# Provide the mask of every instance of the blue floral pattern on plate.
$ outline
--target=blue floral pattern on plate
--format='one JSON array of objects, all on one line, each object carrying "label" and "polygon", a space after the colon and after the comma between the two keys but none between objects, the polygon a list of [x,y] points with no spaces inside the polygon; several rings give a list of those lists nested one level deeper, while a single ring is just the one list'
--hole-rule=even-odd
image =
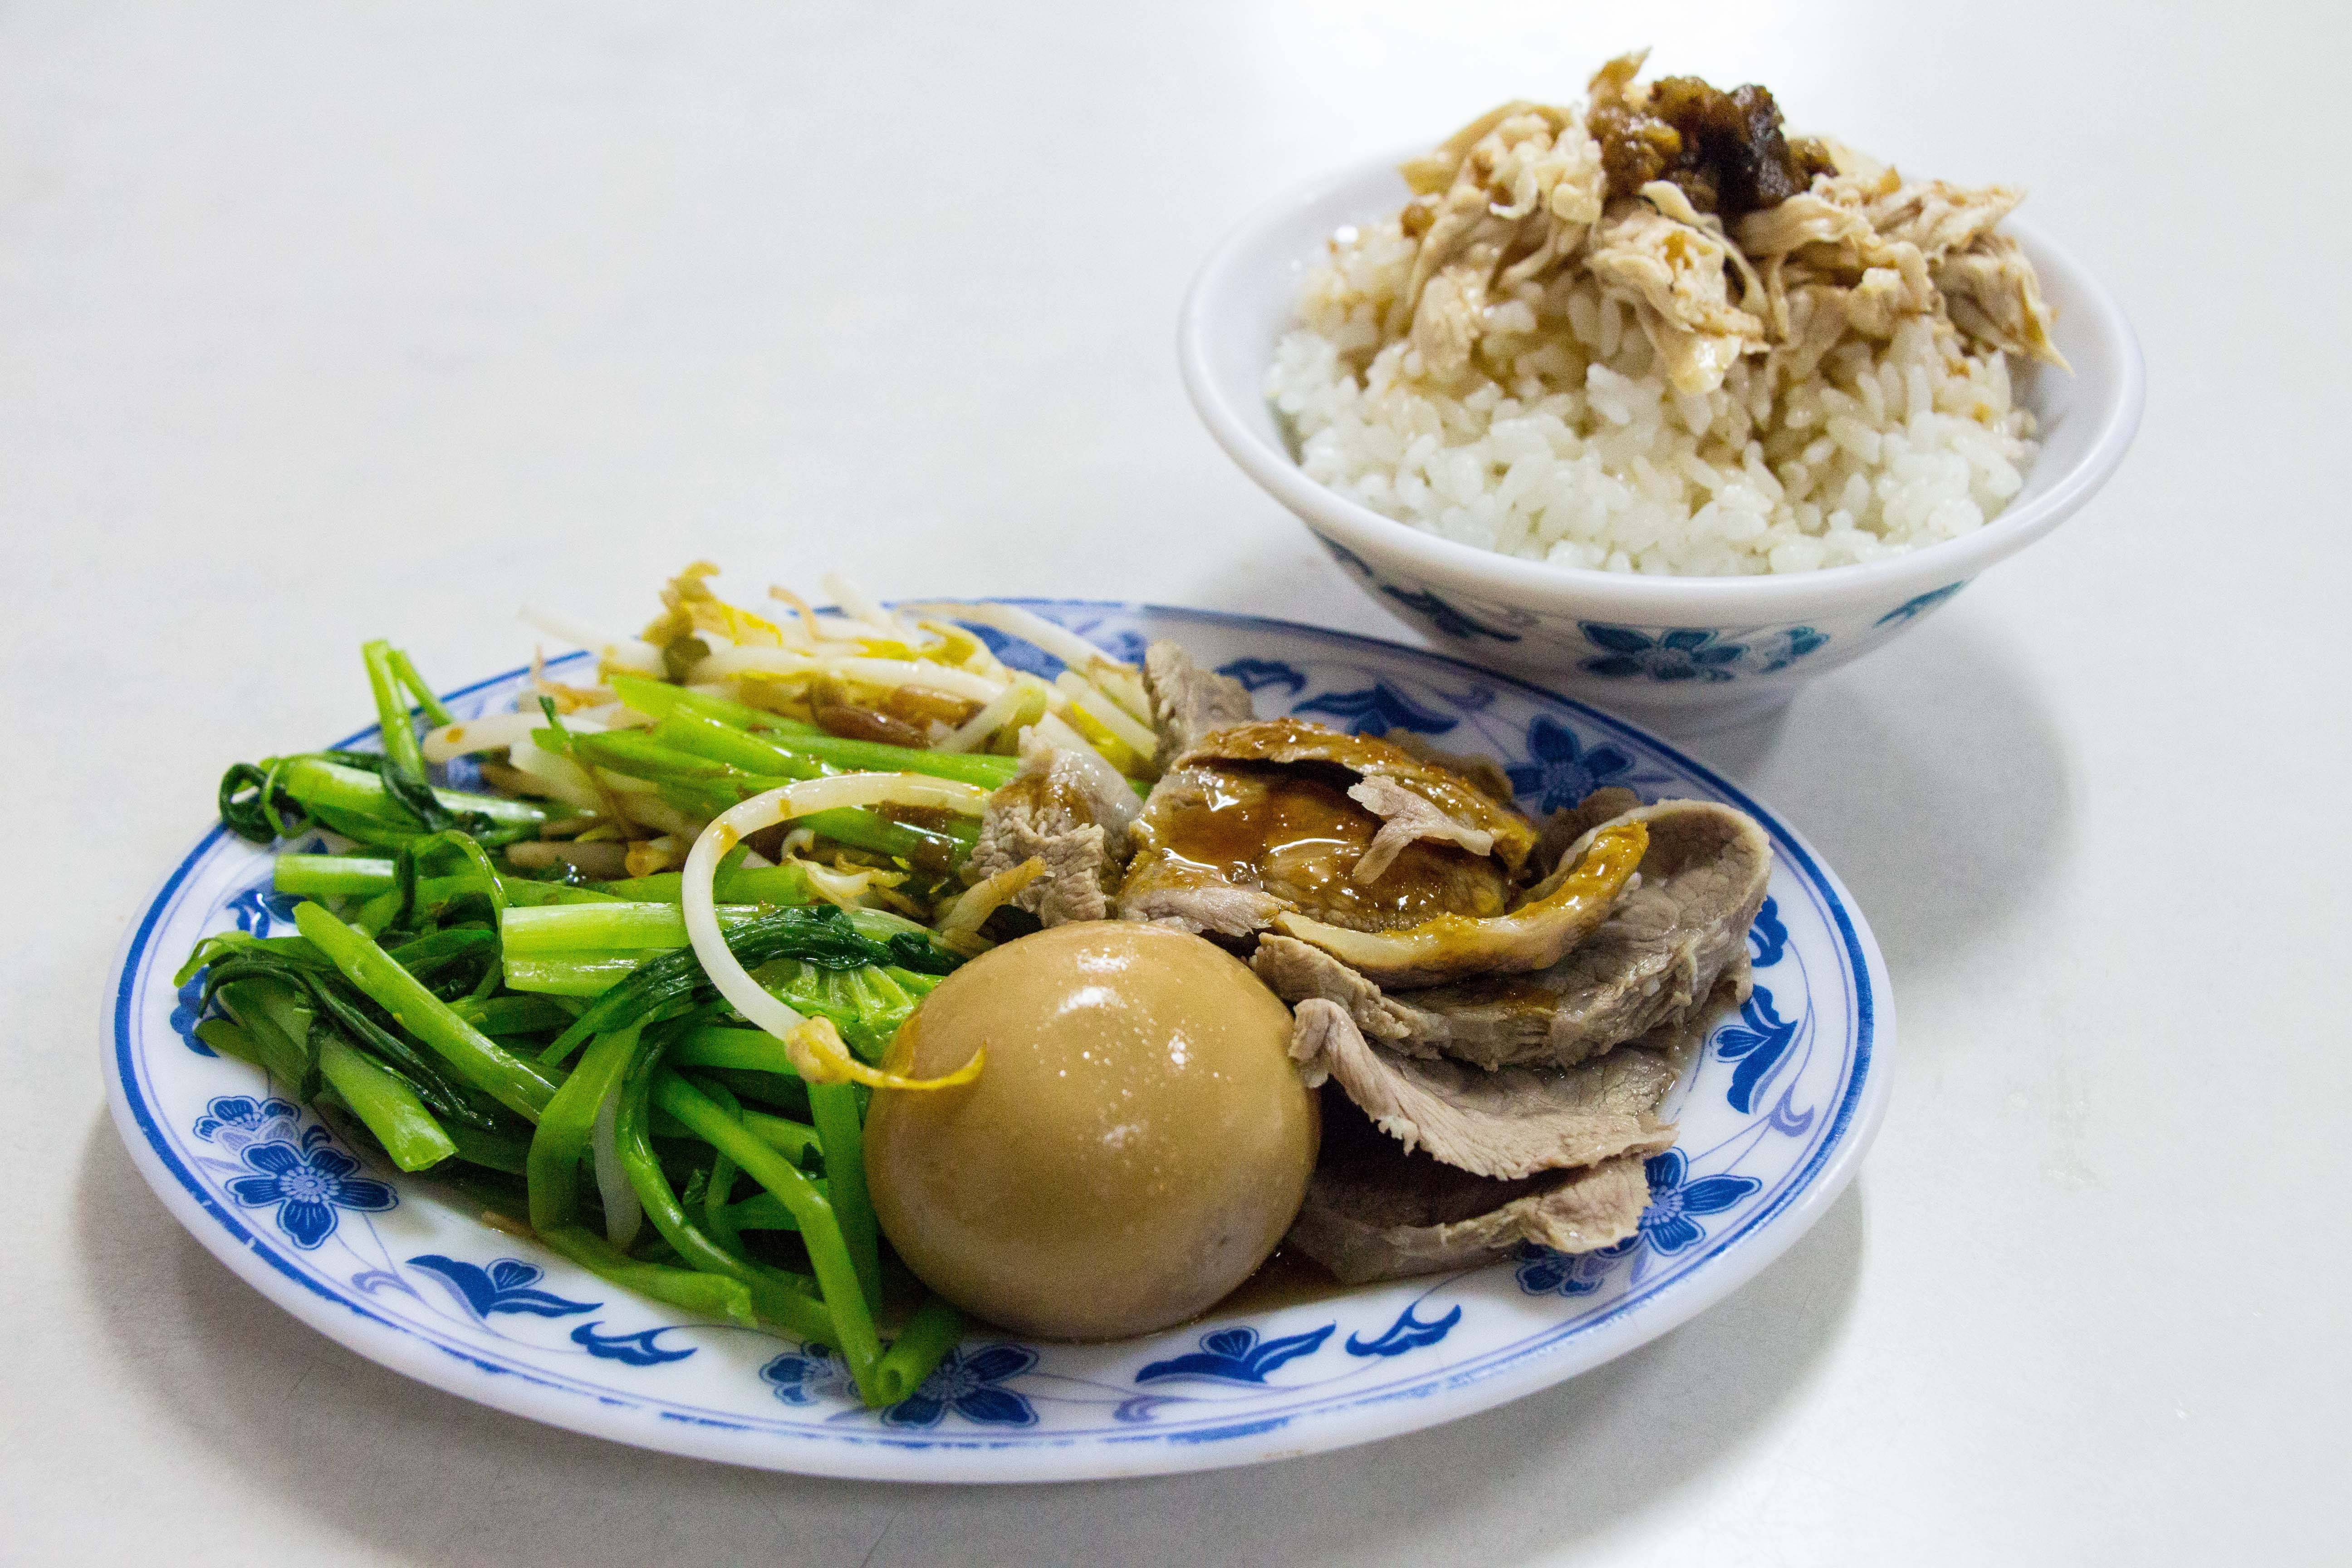
[{"label": "blue floral pattern on plate", "polygon": [[1726,1098],[1732,1108],[1744,1113],[1752,1110],[1757,1092],[1770,1077],[1794,1041],[1798,1022],[1781,1020],[1775,1012],[1770,991],[1759,984],[1742,1005],[1738,1023],[1722,1027],[1713,1037],[1713,1047],[1717,1058],[1737,1064]]},{"label": "blue floral pattern on plate", "polygon": [[205,979],[201,973],[192,977],[174,993],[174,1005],[169,1019],[170,1026],[190,1052],[202,1057],[216,1058],[217,1054],[198,1037],[195,1026],[206,1016],[201,1000]]},{"label": "blue floral pattern on plate", "polygon": [[1442,734],[1455,728],[1459,720],[1419,703],[1388,682],[1377,682],[1360,690],[1326,692],[1293,705],[1292,712],[1337,721],[1335,726],[1360,734],[1381,736],[1396,728],[1429,734]]},{"label": "blue floral pattern on plate", "polygon": [[1529,762],[1509,765],[1505,772],[1520,799],[1533,798],[1530,809],[1542,814],[1574,806],[1600,787],[1621,784],[1634,769],[1633,759],[1620,747],[1605,742],[1587,747],[1570,728],[1549,715],[1540,713],[1530,722],[1526,742]]},{"label": "blue floral pattern on plate", "polygon": [[299,900],[293,896],[278,892],[266,880],[248,888],[230,900],[228,907],[235,916],[238,931],[258,937],[268,937],[281,927],[290,930],[293,924],[293,907]]},{"label": "blue floral pattern on plate", "polygon": [[822,1345],[803,1344],[796,1351],[778,1355],[761,1368],[760,1378],[770,1385],[774,1397],[789,1405],[832,1407],[856,1398],[855,1384],[846,1365]]},{"label": "blue floral pattern on plate", "polygon": [[698,1346],[664,1347],[657,1342],[658,1336],[674,1331],[667,1325],[627,1333],[601,1333],[601,1323],[593,1321],[573,1327],[569,1337],[594,1357],[640,1368],[683,1361],[697,1353]]},{"label": "blue floral pattern on plate", "polygon": [[1748,934],[1751,968],[1766,968],[1777,963],[1787,949],[1789,931],[1780,919],[1777,900],[1769,895],[1764,900]]},{"label": "blue floral pattern on plate", "polygon": [[1643,1166],[1650,1198],[1633,1236],[1595,1251],[1571,1255],[1530,1246],[1521,1248],[1514,1275],[1520,1290],[1531,1295],[1582,1296],[1599,1292],[1623,1260],[1633,1258],[1632,1283],[1637,1282],[1647,1252],[1665,1258],[1689,1251],[1707,1237],[1699,1217],[1721,1215],[1760,1191],[1763,1184],[1755,1177],[1720,1173],[1691,1180],[1688,1157],[1677,1147],[1648,1158]]},{"label": "blue floral pattern on plate", "polygon": [[1201,1336],[1198,1350],[1146,1364],[1134,1376],[1138,1384],[1181,1377],[1201,1377],[1239,1384],[1264,1384],[1268,1374],[1287,1362],[1313,1353],[1331,1336],[1337,1325],[1328,1323],[1315,1330],[1264,1341],[1256,1329],[1246,1326],[1218,1331]]},{"label": "blue floral pattern on plate", "polygon": [[249,1207],[274,1209],[275,1223],[299,1248],[314,1249],[336,1230],[339,1211],[380,1212],[393,1208],[400,1200],[388,1184],[359,1174],[360,1162],[331,1144],[331,1135],[322,1127],[312,1127],[298,1142],[272,1139],[247,1142],[238,1152],[249,1173],[231,1179],[225,1185],[235,1202]]},{"label": "blue floral pattern on plate", "polygon": [[1706,1233],[1696,1217],[1719,1214],[1761,1189],[1761,1182],[1752,1177],[1719,1173],[1690,1180],[1688,1157],[1677,1147],[1653,1156],[1645,1162],[1645,1175],[1649,1188],[1649,1205],[1639,1223],[1641,1239],[1661,1255],[1673,1256],[1703,1241]]},{"label": "blue floral pattern on plate", "polygon": [[963,1421],[982,1426],[1019,1427],[1035,1426],[1039,1417],[1028,1398],[1001,1385],[1036,1365],[1040,1353],[1028,1346],[998,1342],[973,1350],[951,1350],[913,1394],[881,1412],[880,1420],[887,1426],[926,1428],[939,1426],[950,1413]]},{"label": "blue floral pattern on plate", "polygon": [[1283,661],[1249,658],[1230,661],[1218,668],[1217,673],[1235,680],[1251,692],[1277,688],[1294,697],[1305,689],[1308,679],[1304,672]]},{"label": "blue floral pattern on plate", "polygon": [[1630,1255],[1639,1245],[1639,1234],[1608,1247],[1587,1253],[1567,1254],[1531,1244],[1522,1245],[1514,1274],[1519,1289],[1530,1295],[1556,1294],[1570,1297],[1592,1294],[1600,1290],[1619,1260]]},{"label": "blue floral pattern on plate", "polygon": [[1360,1357],[1393,1357],[1439,1343],[1462,1321],[1464,1309],[1458,1303],[1442,1315],[1425,1321],[1417,1315],[1418,1302],[1410,1305],[1386,1331],[1375,1336],[1350,1335],[1344,1347],[1349,1355]]},{"label": "blue floral pattern on plate", "polygon": [[[1644,1229],[1615,1248],[1355,1289],[1319,1301],[1230,1311],[1138,1342],[1074,1347],[973,1337],[916,1396],[887,1413],[862,1407],[836,1354],[748,1329],[684,1318],[491,1228],[428,1180],[371,1168],[255,1068],[184,1047],[184,999],[169,975],[200,933],[226,930],[282,931],[261,854],[215,833],[187,858],[142,920],[122,970],[108,1067],[120,1123],[150,1179],[190,1229],[273,1299],[354,1348],[490,1405],[653,1447],[753,1465],[871,1476],[999,1480],[1180,1468],[1323,1447],[1460,1415],[1591,1363],[1601,1342],[1621,1347],[1675,1321],[1746,1272],[1753,1241],[1783,1222],[1800,1195],[1843,1178],[1878,1102],[1873,994],[1885,983],[1848,904],[1803,845],[1764,814],[1776,849],[1769,903],[1749,935],[1749,957],[1786,1042],[1736,1108],[1734,1080],[1759,1054],[1731,1034],[1769,1020],[1735,1014],[1720,1021],[1669,1110],[1682,1122],[1682,1171],[1656,1170]],[[1252,688],[1264,712],[1318,703],[1377,715],[1383,686],[1412,714],[1442,721],[1446,749],[1496,756],[1525,808],[1540,813],[1604,784],[1753,805],[1735,789],[1632,727],[1504,678],[1425,654],[1299,627],[1198,613],[1024,602],[1122,652],[1168,635]],[[522,681],[508,676],[448,700],[460,719],[510,707]],[[1489,627],[1532,632],[1486,605],[1453,604]],[[1631,1336],[1594,1331],[1629,1316],[1643,1326]]]},{"label": "blue floral pattern on plate", "polygon": [[544,1271],[537,1266],[513,1257],[493,1260],[487,1268],[437,1254],[425,1254],[409,1258],[408,1264],[440,1277],[476,1316],[486,1319],[496,1313],[527,1313],[546,1317],[561,1317],[595,1310],[598,1303],[573,1301],[536,1287]]},{"label": "blue floral pattern on plate", "polygon": [[236,1095],[213,1099],[191,1127],[194,1136],[236,1152],[257,1142],[298,1142],[303,1112],[298,1102],[268,1096],[258,1100],[247,1096]]}]

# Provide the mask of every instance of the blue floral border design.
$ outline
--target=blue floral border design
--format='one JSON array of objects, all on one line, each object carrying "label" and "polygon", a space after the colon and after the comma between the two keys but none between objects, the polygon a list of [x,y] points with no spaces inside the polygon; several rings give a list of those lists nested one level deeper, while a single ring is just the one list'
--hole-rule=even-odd
[{"label": "blue floral border design", "polygon": [[1580,620],[1577,630],[1598,655],[1579,661],[1578,669],[1604,678],[1666,683],[1726,683],[1742,676],[1776,674],[1831,644],[1831,635],[1808,625],[1756,627],[1740,630],[1696,627],[1638,626]]},{"label": "blue floral border design", "polygon": [[1882,627],[1892,624],[1908,622],[1940,605],[1959,593],[1969,584],[1964,580],[1917,595],[1881,616],[1873,623],[1874,627]]}]

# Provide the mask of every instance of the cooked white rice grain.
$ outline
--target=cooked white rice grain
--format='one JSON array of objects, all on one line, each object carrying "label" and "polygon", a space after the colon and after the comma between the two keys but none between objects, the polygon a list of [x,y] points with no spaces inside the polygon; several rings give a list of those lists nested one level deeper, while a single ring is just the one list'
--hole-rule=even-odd
[{"label": "cooked white rice grain", "polygon": [[1902,321],[1889,341],[1848,334],[1809,375],[1794,376],[1785,353],[1743,358],[1715,393],[1674,393],[1632,312],[1577,269],[1494,303],[1473,374],[1443,391],[1422,383],[1409,342],[1381,342],[1405,286],[1415,249],[1393,219],[1335,238],[1328,262],[1308,275],[1297,327],[1280,341],[1265,384],[1308,477],[1370,509],[1442,537],[1528,559],[1612,571],[1706,575],[1799,572],[1874,560],[1965,534],[1990,521],[2018,491],[2037,451],[2033,415],[2015,402],[2007,356],[1968,344],[1925,316]]}]

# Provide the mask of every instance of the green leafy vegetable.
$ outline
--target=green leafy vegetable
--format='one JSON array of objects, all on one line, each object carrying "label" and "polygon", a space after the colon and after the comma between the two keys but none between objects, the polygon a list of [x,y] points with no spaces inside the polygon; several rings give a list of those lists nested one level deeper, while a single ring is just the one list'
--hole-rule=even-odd
[{"label": "green leafy vegetable", "polygon": [[[848,912],[832,904],[779,910],[754,917],[724,932],[728,948],[749,969],[773,959],[790,957],[818,967],[841,970],[893,965],[919,973],[944,974],[962,961],[917,928],[896,932],[882,942],[860,933]],[[622,983],[606,991],[541,1057],[543,1062],[560,1062],[590,1036],[619,1027],[629,1019],[646,1017],[663,1005],[715,996],[717,993],[689,947],[643,961]]]},{"label": "green leafy vegetable", "polygon": [[[599,729],[542,696],[533,745],[592,774],[594,799],[550,773],[487,775],[526,790],[546,784],[580,806],[446,788],[426,765],[418,727],[453,721],[405,653],[379,639],[362,649],[383,750],[329,749],[236,763],[223,773],[215,801],[226,829],[263,846],[321,829],[359,850],[278,856],[271,884],[297,904],[294,935],[214,934],[195,945],[177,983],[202,976],[195,1035],[221,1055],[257,1067],[407,1172],[428,1171],[601,1278],[684,1310],[746,1326],[762,1323],[840,1350],[868,1404],[909,1394],[961,1332],[955,1310],[930,1300],[884,1345],[885,1247],[864,1178],[864,1089],[802,1081],[781,1040],[741,1021],[704,975],[687,941],[675,871],[590,886],[572,864],[514,864],[507,847],[592,826],[596,838],[641,832],[659,802],[691,823],[782,784],[851,771],[909,772],[998,787],[1019,767],[1009,756],[916,750],[848,739],[715,693],[608,669],[601,678],[651,725]],[[759,982],[802,1014],[831,1019],[858,1055],[877,1061],[923,996],[962,961],[922,925],[880,910],[835,906],[836,884],[804,860],[754,868],[739,844],[713,878],[725,941]],[[802,818],[825,847],[914,871],[899,891],[929,900],[954,889],[977,829],[963,819],[855,807]],[[684,633],[663,645],[676,676],[708,648]]]}]

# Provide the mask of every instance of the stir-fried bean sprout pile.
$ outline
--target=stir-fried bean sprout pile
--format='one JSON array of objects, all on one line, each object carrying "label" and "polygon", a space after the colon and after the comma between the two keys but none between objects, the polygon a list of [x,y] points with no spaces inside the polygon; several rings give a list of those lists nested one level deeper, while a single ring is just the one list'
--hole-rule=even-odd
[{"label": "stir-fried bean sprout pile", "polygon": [[[222,822],[247,840],[278,847],[274,887],[293,900],[297,936],[212,935],[190,955],[179,983],[203,974],[203,1041],[263,1070],[404,1172],[429,1172],[503,1228],[530,1236],[599,1277],[688,1311],[834,1347],[869,1405],[908,1395],[961,1333],[959,1314],[923,1289],[886,1248],[866,1192],[861,1137],[872,1089],[943,1088],[984,1071],[984,1052],[942,1079],[911,1080],[891,1053],[899,1026],[940,978],[1028,918],[1005,906],[1039,864],[982,879],[966,871],[983,802],[1017,772],[1024,745],[1052,744],[1125,790],[1148,786],[1156,745],[1140,674],[1060,627],[1011,605],[880,606],[832,577],[830,614],[780,588],[758,614],[720,600],[699,563],[664,587],[662,614],[638,637],[609,637],[531,611],[526,620],[596,655],[593,685],[556,680],[540,661],[518,711],[456,721],[401,651],[379,640],[362,650],[383,748],[278,756],[230,768],[219,790]],[[1054,681],[1003,664],[974,627],[1023,638],[1065,664]]]}]

